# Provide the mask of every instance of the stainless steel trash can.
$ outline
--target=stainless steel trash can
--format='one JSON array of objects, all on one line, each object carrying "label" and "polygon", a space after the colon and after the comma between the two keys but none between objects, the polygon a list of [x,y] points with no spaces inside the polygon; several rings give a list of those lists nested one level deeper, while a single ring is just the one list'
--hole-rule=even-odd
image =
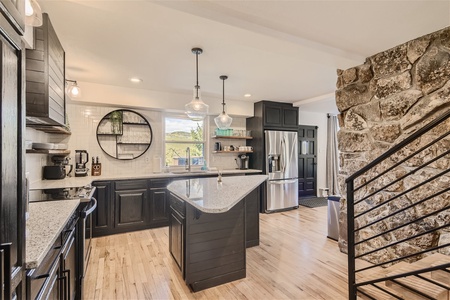
[{"label": "stainless steel trash can", "polygon": [[339,223],[340,201],[340,196],[334,195],[328,196],[328,202],[327,200],[328,208],[327,210],[328,214],[328,238],[335,239],[333,240],[338,240],[339,234]]}]

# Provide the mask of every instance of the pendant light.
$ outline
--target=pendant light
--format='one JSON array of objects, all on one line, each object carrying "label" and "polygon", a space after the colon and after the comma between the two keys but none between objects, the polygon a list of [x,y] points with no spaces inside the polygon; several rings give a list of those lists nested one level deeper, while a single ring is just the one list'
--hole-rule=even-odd
[{"label": "pendant light", "polygon": [[66,92],[70,97],[71,98],[76,98],[80,97],[81,93],[81,90],[77,83],[77,81],[73,80],[66,79]]},{"label": "pendant light", "polygon": [[41,8],[37,2],[36,0],[26,0],[25,3],[25,24],[29,26],[38,27],[42,26],[43,22],[42,12]]},{"label": "pendant light", "polygon": [[195,121],[199,121],[204,119],[208,113],[208,105],[204,103],[201,99],[200,92],[200,87],[198,83],[198,55],[204,51],[200,48],[193,48],[192,53],[196,54],[196,84],[194,88],[194,96],[191,102],[185,105],[185,112],[189,117],[191,119]]},{"label": "pendant light", "polygon": [[228,76],[224,75],[223,75],[219,77],[223,82],[223,98],[222,105],[223,109],[221,114],[215,118],[214,119],[216,126],[220,129],[228,129],[230,126],[232,122],[232,118],[225,112],[225,90],[224,83]]}]

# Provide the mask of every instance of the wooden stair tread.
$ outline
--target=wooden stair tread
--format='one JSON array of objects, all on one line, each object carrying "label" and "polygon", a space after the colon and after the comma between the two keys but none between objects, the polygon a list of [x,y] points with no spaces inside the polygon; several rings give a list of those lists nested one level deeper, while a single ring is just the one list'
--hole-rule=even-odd
[{"label": "wooden stair tread", "polygon": [[419,265],[424,267],[428,267],[436,264],[437,263],[441,264],[450,263],[450,256],[445,255],[440,253],[434,253],[434,254],[427,256],[411,264]]},{"label": "wooden stair tread", "polygon": [[[450,256],[438,253],[436,253],[429,256],[425,257],[420,260],[413,263],[416,267],[425,268],[437,266],[446,264],[450,263]],[[434,271],[428,272],[425,276],[430,278],[450,288],[450,273],[442,270],[436,270]]]},{"label": "wooden stair tread", "polygon": [[[368,295],[373,298],[370,298],[363,294],[359,292],[358,293],[358,298],[361,299],[365,299],[370,300],[374,298],[374,299],[381,300],[389,300],[396,299],[396,298],[382,291],[375,287],[370,285],[366,285],[366,286],[359,287],[358,289],[362,291]],[[383,283],[379,283],[378,285],[382,288],[398,296],[399,297],[403,297],[398,292],[388,287],[383,286]]]},{"label": "wooden stair tread", "polygon": [[[415,276],[410,276],[394,279],[398,282],[421,292],[435,299],[448,300],[448,296],[449,294],[447,289],[438,286],[432,283],[426,281]],[[407,263],[397,268],[392,270],[392,272],[387,273],[387,276],[391,276],[413,271],[416,271],[422,269],[417,265]],[[394,282],[395,281],[388,280],[385,285],[395,289],[399,290],[404,288]]]}]

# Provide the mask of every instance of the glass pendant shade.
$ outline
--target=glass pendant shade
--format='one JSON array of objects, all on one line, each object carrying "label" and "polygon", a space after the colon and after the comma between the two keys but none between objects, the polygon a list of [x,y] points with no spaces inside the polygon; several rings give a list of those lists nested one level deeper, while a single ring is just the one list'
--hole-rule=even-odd
[{"label": "glass pendant shade", "polygon": [[187,116],[191,119],[195,121],[199,121],[204,119],[207,115],[209,106],[202,101],[200,95],[200,90],[197,90],[197,88],[194,88],[194,95],[192,101],[185,105],[185,112]]},{"label": "glass pendant shade", "polygon": [[66,93],[72,98],[76,98],[80,97],[81,93],[81,90],[76,81],[72,81],[66,80],[66,85],[67,83],[66,89]]},{"label": "glass pendant shade", "polygon": [[26,0],[25,3],[25,24],[29,26],[37,27],[42,26],[43,22],[42,13],[42,11],[39,5],[36,0]]},{"label": "glass pendant shade", "polygon": [[228,129],[230,126],[232,122],[232,118],[224,112],[223,112],[218,116],[214,118],[214,119],[216,126],[220,129]]},{"label": "glass pendant shade", "polygon": [[224,82],[228,77],[224,75],[223,75],[219,77],[221,78],[219,79],[223,80],[223,100],[222,102],[223,110],[221,114],[215,118],[214,119],[216,126],[220,129],[228,129],[230,126],[232,122],[232,118],[225,112],[225,99],[224,101],[225,95]]},{"label": "glass pendant shade", "polygon": [[203,120],[207,116],[208,112],[209,106],[201,100],[200,91],[200,87],[198,81],[198,55],[204,51],[200,48],[194,48],[190,50],[196,55],[196,84],[194,88],[194,95],[192,101],[185,105],[185,112],[188,117],[192,120],[197,121]]}]

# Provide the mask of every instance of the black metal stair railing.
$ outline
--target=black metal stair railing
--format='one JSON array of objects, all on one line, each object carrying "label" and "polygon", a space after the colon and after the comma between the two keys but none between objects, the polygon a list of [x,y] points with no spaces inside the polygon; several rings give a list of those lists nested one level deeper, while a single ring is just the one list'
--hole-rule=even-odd
[{"label": "black metal stair railing", "polygon": [[[448,111],[415,132],[363,168],[347,178],[347,222],[348,244],[348,273],[349,299],[356,299],[358,294],[370,299],[377,299],[362,287],[369,287],[388,297],[403,299],[398,293],[394,293],[381,283],[388,281],[392,282],[424,298],[434,299],[421,288],[403,284],[398,278],[410,277],[449,291],[450,287],[428,276],[423,276],[424,273],[439,270],[449,273],[450,263],[445,262],[439,265],[422,266],[411,271],[402,271],[393,275],[376,272],[403,261],[412,263],[422,258],[445,249],[450,249],[450,243],[437,244],[436,236],[450,228],[450,111]],[[357,260],[364,260],[371,263],[357,268]],[[422,243],[420,239],[425,239],[429,243]],[[435,221],[438,215],[441,222]]]}]

